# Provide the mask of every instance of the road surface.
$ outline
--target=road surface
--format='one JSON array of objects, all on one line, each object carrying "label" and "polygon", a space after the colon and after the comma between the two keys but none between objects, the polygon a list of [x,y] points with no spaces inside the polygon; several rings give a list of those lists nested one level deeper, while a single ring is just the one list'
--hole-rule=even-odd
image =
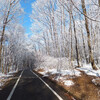
[{"label": "road surface", "polygon": [[33,74],[35,73],[33,72],[28,69],[28,70],[21,71],[17,73],[9,83],[5,86],[3,90],[0,91],[0,100],[70,100],[68,99],[63,95],[60,96],[61,91],[56,91],[54,90],[46,83],[39,77],[38,78],[37,74]]}]

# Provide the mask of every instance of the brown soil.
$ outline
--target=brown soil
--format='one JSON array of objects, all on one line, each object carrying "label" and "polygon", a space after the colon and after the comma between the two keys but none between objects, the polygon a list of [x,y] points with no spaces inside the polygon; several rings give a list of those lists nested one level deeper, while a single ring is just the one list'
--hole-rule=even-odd
[{"label": "brown soil", "polygon": [[96,78],[97,77],[89,76],[83,73],[80,77],[78,77],[71,79],[75,84],[74,85],[69,87],[64,85],[63,83],[62,85],[63,87],[72,94],[73,94],[78,98],[82,100],[100,100],[100,86],[96,86],[92,81],[92,79]]},{"label": "brown soil", "polygon": [[41,68],[37,70],[38,74],[40,72],[43,72],[45,70]]}]

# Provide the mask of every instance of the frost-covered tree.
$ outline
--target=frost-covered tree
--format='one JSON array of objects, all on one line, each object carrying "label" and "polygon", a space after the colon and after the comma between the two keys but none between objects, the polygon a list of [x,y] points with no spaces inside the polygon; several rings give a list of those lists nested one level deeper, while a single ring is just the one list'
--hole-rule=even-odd
[{"label": "frost-covered tree", "polygon": [[0,67],[1,65],[1,57],[3,45],[5,32],[11,25],[12,24],[16,21],[17,17],[23,12],[23,8],[22,10],[19,0],[0,0],[0,33],[1,37],[0,42]]},{"label": "frost-covered tree", "polygon": [[[84,14],[84,12],[82,9],[82,2],[77,0],[46,0],[45,4],[43,0],[37,0],[36,2],[32,4],[32,11],[31,18],[33,21],[31,29],[36,34],[42,35],[41,36],[43,47],[36,50],[42,51],[46,51],[42,53],[45,53],[51,56],[58,57],[66,57],[72,62],[76,60],[77,60],[77,64],[79,67],[79,63],[90,63],[91,61],[92,65],[94,65],[93,62],[97,64],[99,63],[99,45],[98,45],[100,41],[99,37],[100,33],[99,35],[100,27],[99,29],[100,13],[100,8],[98,5],[98,0],[91,0],[85,1],[85,5],[87,13],[88,14]],[[90,32],[90,35],[88,39],[88,35],[86,25],[87,25],[86,22],[85,17],[88,21],[88,28]],[[94,61],[93,61],[89,58],[91,58],[91,52],[93,56]],[[89,44],[91,43],[91,51],[89,48]],[[38,45],[38,48],[42,46],[40,45]],[[34,44],[37,45],[38,43]],[[90,43],[88,41],[89,39]],[[94,66],[93,69],[95,69]],[[34,34],[33,37],[34,39]]]}]

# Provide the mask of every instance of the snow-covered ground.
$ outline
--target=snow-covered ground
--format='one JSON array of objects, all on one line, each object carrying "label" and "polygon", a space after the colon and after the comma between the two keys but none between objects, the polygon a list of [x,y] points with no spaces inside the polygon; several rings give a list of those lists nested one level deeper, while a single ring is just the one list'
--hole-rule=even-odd
[{"label": "snow-covered ground", "polygon": [[71,67],[71,64],[69,59],[64,57],[60,58],[56,58],[48,56],[42,56],[44,57],[39,57],[41,58],[40,61],[41,62],[38,67],[39,68],[43,68],[44,70],[45,71],[40,73],[44,74],[48,72],[53,73],[51,74],[59,73],[60,72],[63,76],[67,74],[68,75],[74,75],[79,76],[80,75],[80,71],[77,70],[79,70],[83,71],[88,75],[90,75],[100,77],[100,69],[96,70],[93,70],[91,64],[87,64],[83,63],[84,64],[79,63],[81,64],[81,68],[79,68],[75,69],[76,64],[77,66],[76,61],[71,62],[73,63],[73,67]]},{"label": "snow-covered ground", "polygon": [[100,69],[96,70],[93,70],[91,64],[83,64],[83,67],[79,68],[78,69],[82,71],[83,71],[88,75],[99,77],[100,77]]},{"label": "snow-covered ground", "polygon": [[65,80],[67,81],[64,81],[64,84],[68,86],[70,86],[74,85],[73,81],[69,80]]},{"label": "snow-covered ground", "polygon": [[[75,69],[71,70],[61,70],[59,71],[55,68],[51,69],[48,69],[48,71],[45,69],[44,68],[42,72],[40,71],[39,73],[45,76],[47,76],[48,73],[53,74],[51,75],[56,74],[60,74],[60,76],[64,76],[68,75],[72,76],[76,75],[74,76],[80,76],[81,72]],[[38,70],[37,68],[36,70]]]},{"label": "snow-covered ground", "polygon": [[12,71],[7,74],[0,73],[0,90],[1,88],[7,80],[9,77],[14,76],[12,75],[18,71]]},{"label": "snow-covered ground", "polygon": [[75,67],[71,67],[70,63],[68,62],[70,62],[67,58],[63,57],[65,58],[57,58],[46,56],[45,55],[42,59],[43,62],[40,63],[39,67],[36,68],[36,71],[38,71],[38,69],[42,69],[43,70],[38,72],[43,75],[45,77],[49,77],[51,75],[55,75],[55,77],[53,77],[54,80],[59,81],[59,80],[63,82],[65,85],[70,86],[75,84],[70,80],[68,80],[69,78],[67,77],[73,77],[71,78],[76,77],[80,77],[82,73],[80,72],[82,71],[86,73],[88,75],[99,77],[100,77],[100,69],[96,70],[93,70],[91,64],[80,64],[83,65],[79,68],[75,68],[76,64],[76,61],[73,61],[73,66]]}]

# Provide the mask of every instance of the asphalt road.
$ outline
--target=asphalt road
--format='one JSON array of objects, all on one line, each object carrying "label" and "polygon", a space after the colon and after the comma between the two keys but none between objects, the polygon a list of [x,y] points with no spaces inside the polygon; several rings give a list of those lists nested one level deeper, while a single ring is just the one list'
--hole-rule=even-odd
[{"label": "asphalt road", "polygon": [[[12,95],[10,100],[60,100],[45,84],[34,74],[29,70],[24,70],[22,75]],[[17,73],[13,78],[3,89],[3,90],[0,91],[0,100],[7,100],[7,99],[9,96],[20,75],[22,73],[21,71]],[[62,99],[64,100],[68,100],[67,97],[66,99]]]}]

